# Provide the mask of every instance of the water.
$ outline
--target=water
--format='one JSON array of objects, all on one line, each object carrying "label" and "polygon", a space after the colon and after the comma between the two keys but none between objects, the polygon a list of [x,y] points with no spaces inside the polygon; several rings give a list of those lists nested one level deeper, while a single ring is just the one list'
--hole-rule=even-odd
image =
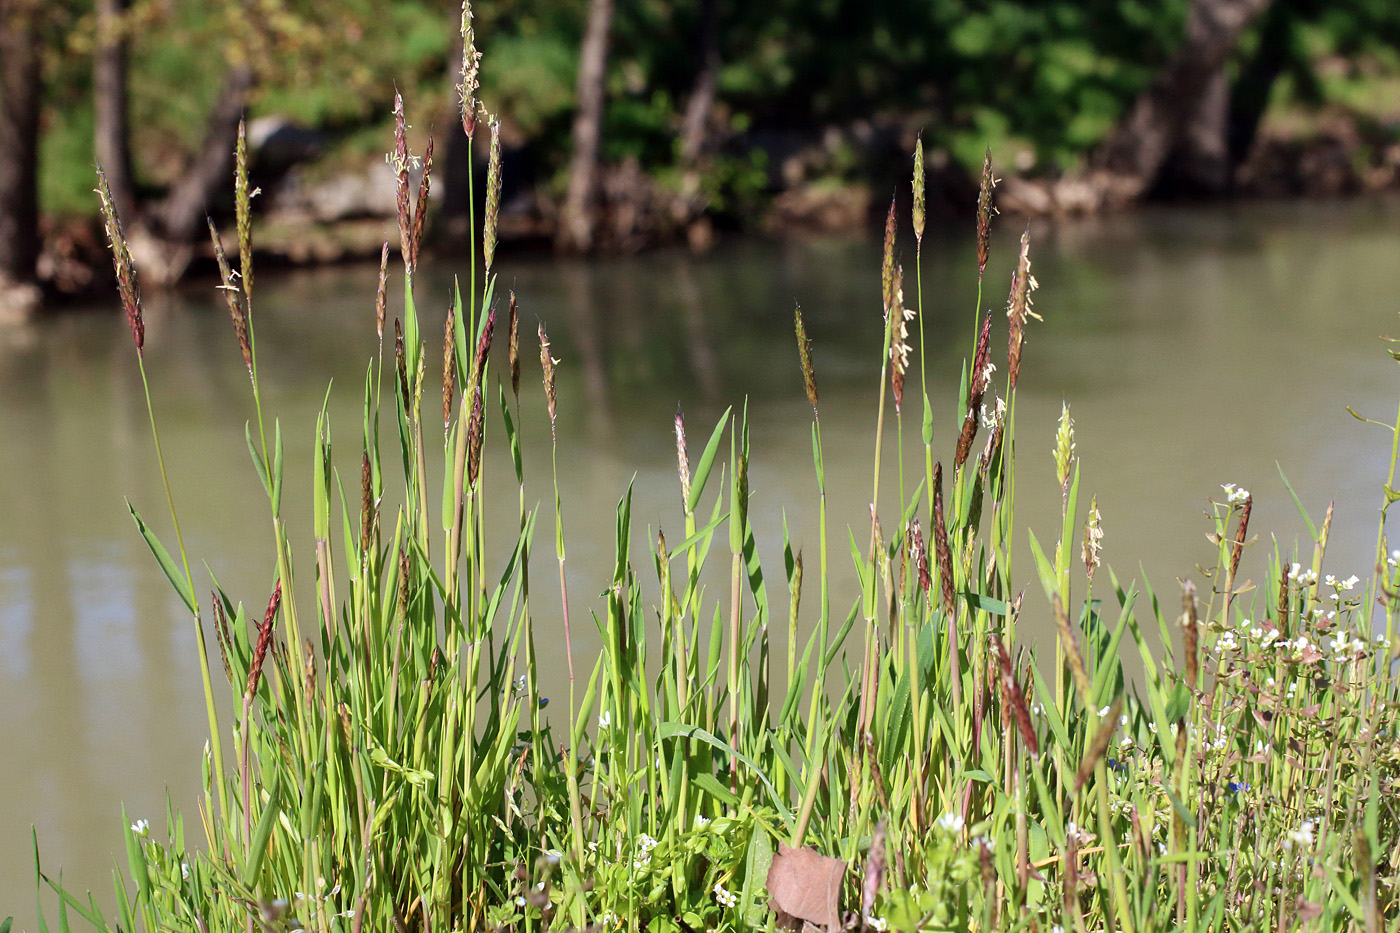
[{"label": "water", "polygon": [[[1020,525],[1053,544],[1059,509],[1050,451],[1062,400],[1071,404],[1083,466],[1083,500],[1096,493],[1107,533],[1105,559],[1124,578],[1144,573],[1166,595],[1214,551],[1205,540],[1207,500],[1229,481],[1253,490],[1255,543],[1242,573],[1259,578],[1265,549],[1288,548],[1305,528],[1277,473],[1281,465],[1315,520],[1336,500],[1328,572],[1368,574],[1391,437],[1346,415],[1346,404],[1382,420],[1393,417],[1397,375],[1377,336],[1394,328],[1400,269],[1400,204],[1363,202],[1153,211],[1032,230],[1037,307],[1046,322],[1031,324],[1018,397]],[[174,546],[129,335],[112,304],[0,336],[0,742],[5,763],[0,817],[0,911],[33,928],[32,823],[47,869],[109,902],[111,859],[121,851],[122,810],[163,832],[166,791],[199,837],[194,803],[207,727],[190,622],[133,527],[124,497]],[[724,406],[748,404],[754,452],[752,513],[772,587],[780,584],[783,520],[797,545],[817,552],[809,419],[792,338],[792,304],[802,304],[815,344],[832,518],[833,606],[846,606],[853,593],[844,528],[867,529],[880,340],[878,244],[833,240],[798,244],[730,243],[703,260],[667,253],[587,264],[538,259],[502,261],[500,289],[515,288],[522,308],[522,405],[529,504],[550,505],[548,430],[539,386],[535,321],[545,322],[560,360],[560,458],[572,610],[583,619],[610,577],[613,510],[631,480],[635,491],[634,561],[646,578],[650,564],[643,550],[659,526],[675,544],[682,531],[671,422],[678,404],[685,412],[695,457]],[[260,610],[272,586],[271,532],[243,436],[252,408],[240,357],[218,295],[207,283],[170,295],[147,295],[147,367],[183,532],[207,605],[207,565],[233,596]],[[335,456],[353,502],[358,488],[360,394],[375,345],[372,268],[260,275],[256,313],[266,412],[282,419],[292,533],[309,568],[311,450],[315,423],[328,383]],[[923,288],[938,455],[952,456],[958,363],[969,349],[977,272],[969,226],[925,240]],[[418,287],[425,332],[437,339],[448,300],[450,271],[433,268]],[[982,306],[1002,309],[1018,230],[996,238]],[[487,463],[504,529],[517,507],[507,459],[498,448]],[[908,398],[906,496],[917,481],[917,389]],[[1027,586],[1028,625],[1045,616],[1030,563],[1023,557],[1015,573]],[[558,615],[558,595],[537,587],[540,627]],[[910,302],[915,295],[912,246],[903,253]],[[899,488],[892,456],[881,480],[887,495]],[[537,580],[553,579],[547,533]],[[488,446],[501,440],[498,416],[488,419]]]}]

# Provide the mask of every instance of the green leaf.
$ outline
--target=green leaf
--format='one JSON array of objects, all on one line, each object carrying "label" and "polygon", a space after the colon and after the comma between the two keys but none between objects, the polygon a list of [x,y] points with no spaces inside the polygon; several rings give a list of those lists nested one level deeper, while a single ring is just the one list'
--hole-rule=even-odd
[{"label": "green leaf", "polygon": [[750,834],[746,857],[745,876],[739,903],[747,921],[755,929],[763,928],[770,911],[765,903],[759,896],[766,888],[766,879],[773,860],[772,844],[766,832],[756,824]]},{"label": "green leaf", "polygon": [[739,799],[711,774],[701,773],[690,778],[690,783],[714,797],[726,806],[733,807],[739,803]]},{"label": "green leaf", "polygon": [[927,446],[931,445],[933,440],[933,416],[931,403],[926,393],[924,393],[922,398],[923,402],[923,412],[921,428],[922,441]]},{"label": "green leaf", "polygon": [[1190,691],[1184,684],[1178,683],[1174,687],[1165,704],[1165,715],[1168,724],[1176,722],[1185,718],[1189,710],[1190,704]]},{"label": "green leaf", "polygon": [[1276,460],[1276,467],[1282,480],[1300,515],[1309,529],[1310,540],[1317,541],[1318,533],[1315,525],[1309,516],[1306,509],[1282,470],[1281,466]]},{"label": "green leaf", "polygon": [[280,419],[276,419],[275,424],[275,433],[272,476],[272,508],[275,516],[280,516],[280,506],[283,484],[283,444],[280,429]]},{"label": "green leaf", "polygon": [[272,786],[269,792],[269,798],[251,837],[247,863],[242,876],[243,885],[250,888],[254,886],[267,854],[268,843],[281,811],[280,793],[281,775],[280,769],[274,769]]},{"label": "green leaf", "polygon": [[681,736],[702,741],[735,758],[747,766],[764,785],[769,793],[771,803],[790,830],[793,825],[793,819],[781,796],[768,777],[754,761],[732,747],[721,739],[699,727],[677,722],[662,722],[658,728],[657,737],[662,740]]},{"label": "green leaf", "polygon": [[991,615],[1006,616],[1009,612],[1009,606],[1005,601],[996,599],[979,593],[969,591],[961,594],[972,608],[984,611]]},{"label": "green leaf", "polygon": [[255,446],[251,437],[250,423],[245,422],[245,438],[249,453],[266,494],[271,498],[271,489],[263,456],[259,452]]},{"label": "green leaf", "polygon": [[728,421],[732,408],[726,408],[707,443],[693,473],[690,495],[686,503],[687,511],[694,511],[699,502],[719,448],[722,433]]},{"label": "green leaf", "polygon": [[128,500],[128,508],[138,528],[139,532],[156,558],[162,570],[177,592],[188,609],[193,614],[198,614],[197,603],[188,577],[179,571],[169,553],[152,530],[146,524]]}]

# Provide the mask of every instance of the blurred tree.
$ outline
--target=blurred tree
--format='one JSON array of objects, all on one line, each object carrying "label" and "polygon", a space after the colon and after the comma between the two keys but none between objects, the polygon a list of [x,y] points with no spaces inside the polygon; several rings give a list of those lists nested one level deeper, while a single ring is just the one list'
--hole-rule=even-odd
[{"label": "blurred tree", "polygon": [[135,185],[131,161],[127,69],[127,0],[96,0],[93,70],[94,147],[97,163],[105,172],[118,216],[128,223],[134,219],[136,204]]},{"label": "blurred tree", "polygon": [[1113,178],[1113,197],[1131,200],[1150,190],[1185,133],[1187,140],[1182,157],[1182,173],[1204,185],[1222,188],[1228,176],[1228,144],[1226,139],[1229,90],[1224,68],[1246,29],[1269,5],[1272,0],[1192,0],[1183,44],[1150,85],[1137,98],[1124,119],[1099,148],[1094,161]]},{"label": "blurred tree", "polygon": [[708,120],[715,101],[720,65],[718,0],[701,0],[701,7],[696,56],[699,65],[681,124],[679,150],[680,161],[683,168],[693,169],[705,145]]},{"label": "blurred tree", "polygon": [[42,56],[41,19],[43,0],[0,0],[0,315],[25,317],[38,307],[40,294],[36,284],[36,266],[40,247],[37,182],[39,117],[42,100]]},{"label": "blurred tree", "polygon": [[572,151],[568,173],[568,185],[557,236],[559,248],[573,252],[586,252],[593,249],[599,167],[599,155],[605,99],[605,82],[614,8],[613,0],[590,0],[587,24],[579,56],[577,88],[577,108],[573,125]]}]

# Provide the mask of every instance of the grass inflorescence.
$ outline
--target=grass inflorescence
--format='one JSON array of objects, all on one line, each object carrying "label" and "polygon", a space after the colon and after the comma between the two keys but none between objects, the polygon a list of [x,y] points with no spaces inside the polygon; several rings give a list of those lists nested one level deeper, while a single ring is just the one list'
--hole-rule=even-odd
[{"label": "grass inflorescence", "polygon": [[[469,142],[479,115],[492,130],[487,222],[465,294],[456,294],[443,337],[442,484],[433,489],[426,466],[438,419],[421,412],[429,338],[420,330],[413,289],[428,178],[411,215],[402,101],[395,147],[405,299],[385,377],[386,245],[375,312],[380,351],[367,368],[349,500],[334,461],[325,411],[317,427],[312,561],[296,564],[283,519],[282,432],[265,430],[257,376],[246,181],[238,184],[239,275],[213,240],[257,415],[247,443],[265,491],[277,565],[260,620],[214,582],[209,610],[233,702],[221,716],[211,696],[198,843],[172,808],[163,835],[143,819],[130,824],[113,920],[56,884],[61,908],[104,930],[745,930],[797,925],[908,930],[1394,929],[1399,918],[1395,629],[1400,577],[1381,522],[1375,571],[1366,582],[1325,574],[1331,511],[1298,556],[1275,549],[1260,585],[1238,579],[1253,497],[1230,485],[1213,508],[1214,568],[1170,596],[1120,581],[1102,562],[1104,525],[1095,501],[1082,510],[1073,421],[1064,409],[1054,451],[1062,521],[1045,543],[1027,531],[1032,567],[1016,567],[1016,387],[1031,311],[1030,236],[1023,236],[1011,276],[1006,353],[993,349],[992,313],[979,311],[951,418],[937,418],[921,382],[924,476],[899,480],[897,508],[870,508],[867,546],[848,536],[860,592],[831,594],[824,463],[812,345],[798,309],[793,374],[811,402],[819,599],[803,598],[804,552],[784,534],[782,576],[760,564],[750,512],[748,413],[731,409],[691,444],[682,412],[675,416],[682,539],[634,542],[630,489],[618,501],[612,575],[592,610],[603,641],[596,657],[574,657],[556,448],[552,507],[530,508],[519,436],[522,403],[546,407],[553,441],[559,417],[555,360],[542,324],[538,330],[543,393],[522,396],[516,300],[508,300],[509,372],[493,374],[495,203],[499,197],[498,122],[475,97],[478,55],[469,32],[461,98]],[[871,502],[879,504],[885,392],[894,400],[900,446],[912,316],[923,355],[922,287],[906,313],[893,206],[885,230],[880,384]],[[563,617],[537,618],[530,564],[539,522],[552,522]],[[569,683],[567,711],[544,713],[535,643],[563,632]],[[212,672],[192,577],[138,517],[139,527],[192,612],[206,685]],[[1017,625],[1032,604],[1056,625],[1053,657],[1035,658]],[[139,355],[139,297],[115,220],[108,229]],[[994,179],[988,156],[977,214],[979,282],[987,268]],[[481,466],[487,432],[509,447],[513,474],[492,475]],[[487,530],[483,504],[502,495],[519,500],[518,520]],[[703,585],[716,543],[730,560],[723,593]],[[922,146],[915,162],[916,282],[922,236]],[[660,602],[643,606],[641,575],[659,582]],[[1134,683],[1124,672],[1128,655],[1144,670]]]}]

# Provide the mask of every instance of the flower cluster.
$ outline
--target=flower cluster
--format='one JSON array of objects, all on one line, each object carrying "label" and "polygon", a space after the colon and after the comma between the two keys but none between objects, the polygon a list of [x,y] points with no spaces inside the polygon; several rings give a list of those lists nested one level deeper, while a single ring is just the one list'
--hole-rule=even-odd
[{"label": "flower cluster", "polygon": [[1251,494],[1247,489],[1240,487],[1233,483],[1229,483],[1220,485],[1227,495],[1227,502],[1231,504],[1242,503],[1251,500]]}]

